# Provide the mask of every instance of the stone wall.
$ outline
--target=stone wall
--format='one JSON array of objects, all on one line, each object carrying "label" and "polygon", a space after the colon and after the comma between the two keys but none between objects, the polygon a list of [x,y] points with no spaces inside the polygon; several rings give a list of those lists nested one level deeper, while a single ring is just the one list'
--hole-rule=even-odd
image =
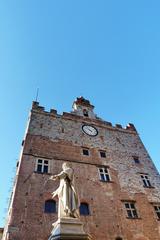
[{"label": "stone wall", "polygon": [[[136,130],[131,123],[125,130],[119,124],[115,126],[98,118],[87,118],[71,113],[57,114],[56,110],[46,111],[36,103],[34,103],[31,113],[27,132],[24,140],[22,154],[17,171],[17,180],[15,184],[15,189],[9,213],[8,224],[4,233],[9,232],[8,237],[2,239],[17,240],[21,239],[26,240],[47,240],[52,228],[52,224],[57,218],[57,214],[48,214],[44,213],[44,202],[51,198],[51,192],[57,188],[59,182],[48,181],[49,175],[60,173],[63,161],[69,161],[75,172],[76,180],[76,184],[81,202],[85,202],[89,204],[90,212],[90,216],[80,216],[84,223],[86,232],[90,233],[94,240],[114,240],[117,236],[121,236],[125,240],[156,240],[160,239],[160,221],[158,221],[152,203],[160,203],[160,177],[143,144],[140,139]],[[135,202],[139,217],[136,219],[128,219],[124,205],[124,200],[130,200]],[[41,174],[36,172],[36,162],[38,158],[49,160],[49,174]],[[109,170],[111,182],[102,182],[99,178],[98,167],[107,166]],[[98,131],[98,135],[94,137],[87,136],[82,130],[82,124],[90,124],[96,127]],[[144,188],[140,173],[148,174],[153,188]],[[82,151],[83,147],[87,147],[90,153],[89,156],[83,156]],[[106,150],[106,158],[101,158],[99,151]],[[134,162],[133,156],[139,157],[140,163],[138,164]]]}]

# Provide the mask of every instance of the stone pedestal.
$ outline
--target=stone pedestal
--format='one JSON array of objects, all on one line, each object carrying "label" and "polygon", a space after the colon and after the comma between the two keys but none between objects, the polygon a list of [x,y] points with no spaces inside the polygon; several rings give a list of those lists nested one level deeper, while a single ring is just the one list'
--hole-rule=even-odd
[{"label": "stone pedestal", "polygon": [[83,225],[81,221],[79,219],[75,218],[60,218],[62,219],[58,219],[53,225],[53,229],[51,235],[48,240],[91,240],[91,237],[87,234],[85,233],[83,229]]}]

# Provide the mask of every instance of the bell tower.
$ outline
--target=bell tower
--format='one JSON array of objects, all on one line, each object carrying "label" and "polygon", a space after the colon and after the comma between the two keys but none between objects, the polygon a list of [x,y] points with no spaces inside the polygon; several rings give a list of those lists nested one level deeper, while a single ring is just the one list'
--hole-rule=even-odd
[{"label": "bell tower", "polygon": [[[69,239],[76,239],[83,240],[90,236],[95,240],[152,240],[160,240],[160,176],[143,144],[135,127],[131,123],[124,127],[119,124],[115,125],[96,116],[93,105],[83,97],[79,97],[74,101],[72,112],[64,112],[60,116],[54,108],[47,111],[37,102],[33,102],[32,108],[29,116],[27,129],[23,141],[22,148],[17,169],[6,223],[3,235],[2,240],[48,240],[66,239],[59,233],[64,233],[64,229],[69,230]],[[75,178],[75,182],[74,187],[79,199],[79,209],[80,215],[79,219],[58,218],[59,203],[59,199],[52,194],[58,187],[59,182],[55,181],[49,181],[50,177],[56,175],[62,171],[62,164],[66,161],[73,171]],[[56,223],[53,231],[52,223]]]},{"label": "bell tower", "polygon": [[81,96],[80,97],[76,97],[78,98],[73,102],[73,107],[72,105],[73,110],[73,114],[74,113],[77,115],[89,118],[96,119],[96,116],[93,110],[94,110],[94,106],[90,104],[90,101]]}]

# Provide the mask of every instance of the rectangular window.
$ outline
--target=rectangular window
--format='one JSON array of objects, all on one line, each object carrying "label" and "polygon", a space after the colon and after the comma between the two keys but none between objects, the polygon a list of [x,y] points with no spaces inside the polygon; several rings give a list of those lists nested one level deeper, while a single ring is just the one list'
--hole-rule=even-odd
[{"label": "rectangular window", "polygon": [[104,151],[100,151],[100,157],[102,158],[106,158],[106,152]]},{"label": "rectangular window", "polygon": [[139,157],[135,156],[133,156],[133,159],[136,164],[139,164],[140,162]]},{"label": "rectangular window", "polygon": [[138,216],[137,211],[135,207],[135,203],[131,202],[125,202],[124,204],[125,206],[128,218],[138,218]]},{"label": "rectangular window", "polygon": [[85,148],[83,150],[83,155],[89,156],[89,150]]},{"label": "rectangular window", "polygon": [[37,158],[36,170],[37,172],[42,173],[48,173],[49,171],[49,161],[48,160],[38,159]]},{"label": "rectangular window", "polygon": [[100,180],[102,181],[109,182],[110,181],[110,177],[108,168],[99,168],[99,172]]},{"label": "rectangular window", "polygon": [[141,173],[141,178],[143,182],[144,185],[142,186],[147,187],[152,187],[152,186],[148,177],[148,175],[142,174]]},{"label": "rectangular window", "polygon": [[154,205],[154,209],[158,219],[160,220],[160,205]]}]

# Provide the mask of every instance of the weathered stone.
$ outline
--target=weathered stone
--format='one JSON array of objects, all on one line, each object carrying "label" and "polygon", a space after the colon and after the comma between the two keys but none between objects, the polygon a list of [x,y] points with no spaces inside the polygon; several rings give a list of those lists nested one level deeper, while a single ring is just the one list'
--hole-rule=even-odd
[{"label": "weathered stone", "polygon": [[83,229],[83,225],[81,221],[79,219],[73,218],[60,218],[62,219],[58,219],[53,225],[53,229],[50,238],[49,236],[49,240],[57,240],[62,239],[71,240],[69,239],[78,240],[91,240],[91,238],[85,233]]},{"label": "weathered stone", "polygon": [[[58,115],[56,111],[46,112],[43,107],[39,107],[38,103],[34,103],[31,113],[28,126],[25,137],[17,171],[9,212],[8,220],[4,231],[3,240],[17,240],[21,239],[26,240],[48,240],[52,227],[52,223],[57,220],[57,213],[53,213],[49,214],[44,212],[44,204],[46,200],[51,199],[51,193],[57,188],[58,182],[50,183],[48,180],[50,174],[54,175],[59,172],[64,161],[69,161],[75,172],[77,188],[79,193],[80,201],[89,204],[90,215],[85,216],[81,215],[80,221],[84,223],[84,230],[91,235],[94,240],[115,240],[118,235],[124,240],[137,240],[138,238],[142,240],[160,240],[160,225],[153,207],[154,204],[160,204],[160,177],[137,132],[134,126],[131,123],[126,129],[118,127],[114,127],[96,116],[93,111],[93,106],[88,102],[83,101],[82,105],[74,106],[73,112],[62,115]],[[128,218],[124,204],[124,200],[130,200],[135,202],[139,218],[133,219]],[[45,174],[37,173],[36,168],[36,163],[37,159],[49,160],[49,173]],[[108,166],[111,182],[104,182],[100,181],[99,176],[98,167]],[[82,130],[83,124],[88,124],[96,127],[98,131],[98,135],[94,137],[86,135]],[[153,188],[144,188],[140,173],[148,174],[150,180]],[[90,153],[88,157],[82,154],[83,147],[88,148]],[[8,225],[16,227],[18,231],[8,232]],[[106,158],[100,157],[100,150],[106,151]],[[84,108],[88,111],[89,117],[82,116]],[[138,156],[140,163],[136,164],[132,156]],[[80,101],[74,102],[80,105]]]}]

